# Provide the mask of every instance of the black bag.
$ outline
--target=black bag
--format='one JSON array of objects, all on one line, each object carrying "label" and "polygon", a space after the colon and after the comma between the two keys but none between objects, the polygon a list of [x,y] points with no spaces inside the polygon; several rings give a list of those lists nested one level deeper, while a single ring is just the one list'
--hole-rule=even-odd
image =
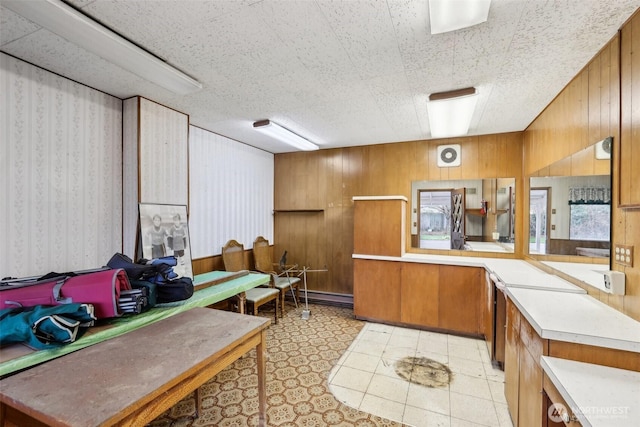
[{"label": "black bag", "polygon": [[156,285],[156,303],[163,303],[181,301],[189,298],[193,295],[194,289],[192,280],[188,277],[179,277],[172,269],[177,263],[176,257],[171,256],[149,260],[141,259],[135,263],[127,256],[120,253],[115,253],[107,265],[112,268],[120,268],[124,269],[129,277],[130,281],[140,280],[152,283]]},{"label": "black bag", "polygon": [[108,261],[107,266],[112,269],[121,268],[125,270],[130,281],[133,280],[143,280],[154,277],[157,273],[157,268],[153,265],[142,264],[134,263],[132,259],[121,253],[117,253],[112,256],[112,258]]},{"label": "black bag", "polygon": [[165,303],[185,300],[189,298],[193,295],[194,290],[193,281],[188,277],[182,277],[171,281],[167,281],[157,285],[157,303]]}]

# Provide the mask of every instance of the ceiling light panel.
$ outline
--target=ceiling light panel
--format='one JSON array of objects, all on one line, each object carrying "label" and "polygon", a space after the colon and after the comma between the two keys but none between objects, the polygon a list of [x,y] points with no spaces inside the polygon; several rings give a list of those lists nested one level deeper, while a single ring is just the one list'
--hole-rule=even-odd
[{"label": "ceiling light panel", "polygon": [[300,150],[309,151],[318,150],[319,146],[289,130],[277,124],[270,120],[263,120],[253,123],[253,128],[261,132]]},{"label": "ceiling light panel", "polygon": [[457,30],[486,22],[488,16],[491,0],[429,0],[429,10],[431,30],[431,34],[438,34]]},{"label": "ceiling light panel", "polygon": [[443,138],[461,136],[467,134],[475,108],[477,103],[478,95],[474,87],[444,93],[432,94],[427,104],[427,109],[432,138]]}]

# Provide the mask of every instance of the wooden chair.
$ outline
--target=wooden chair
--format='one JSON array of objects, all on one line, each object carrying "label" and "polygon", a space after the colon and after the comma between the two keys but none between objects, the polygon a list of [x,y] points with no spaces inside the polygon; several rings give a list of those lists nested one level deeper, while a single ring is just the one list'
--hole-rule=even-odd
[{"label": "wooden chair", "polygon": [[[259,307],[274,300],[275,306],[274,324],[278,323],[279,290],[275,288],[271,287],[257,287],[245,291],[247,308],[255,315],[257,314]],[[223,246],[222,251],[223,262],[226,271],[236,271],[247,270],[245,261],[244,246],[235,240],[230,240]]]},{"label": "wooden chair", "polygon": [[269,242],[263,236],[258,236],[253,243],[253,252],[256,270],[263,273],[271,275],[273,286],[280,291],[280,309],[284,317],[285,295],[290,290],[297,308],[297,301],[299,301],[299,289],[301,282],[300,278],[292,275],[286,270],[292,266],[282,266],[277,263],[273,263],[269,246]]}]

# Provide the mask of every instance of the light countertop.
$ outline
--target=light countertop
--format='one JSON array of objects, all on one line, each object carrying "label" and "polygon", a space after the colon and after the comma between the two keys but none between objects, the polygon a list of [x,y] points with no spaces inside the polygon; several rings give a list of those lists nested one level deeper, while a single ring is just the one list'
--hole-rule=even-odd
[{"label": "light countertop", "polygon": [[605,271],[609,270],[609,266],[605,264],[587,264],[579,263],[561,262],[543,261],[544,264],[584,282],[603,291],[608,292],[604,287],[603,274]]},{"label": "light countertop", "polygon": [[425,263],[477,267],[481,267],[496,275],[501,282],[508,286],[578,293],[586,293],[585,290],[557,276],[546,273],[523,260],[479,257],[469,257],[407,253],[401,257],[381,256],[353,254],[353,259],[369,259],[389,261]]},{"label": "light countertop", "polygon": [[[484,268],[499,279],[499,286],[516,305],[541,338],[612,348],[640,353],[640,322],[607,305],[588,295],[585,290],[554,275],[549,274],[522,260],[497,258],[469,257],[407,253],[401,257],[381,256],[354,254],[353,259],[369,259],[402,262],[409,262],[480,267]],[[600,267],[589,264],[581,264],[582,268]]]},{"label": "light countertop", "polygon": [[631,371],[586,363],[550,357],[542,356],[541,361],[541,366],[562,397],[570,407],[571,411],[584,427],[614,426],[618,427],[637,426],[640,419],[640,372]]},{"label": "light countertop", "polygon": [[536,331],[541,338],[624,350],[640,353],[640,323],[632,318],[588,295],[563,292],[555,292],[536,289],[517,288],[507,286],[505,292]]}]

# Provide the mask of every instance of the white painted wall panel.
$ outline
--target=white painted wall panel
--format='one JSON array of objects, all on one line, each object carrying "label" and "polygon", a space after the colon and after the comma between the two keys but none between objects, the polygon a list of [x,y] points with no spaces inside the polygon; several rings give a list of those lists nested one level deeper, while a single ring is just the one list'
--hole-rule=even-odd
[{"label": "white painted wall panel", "polygon": [[134,259],[139,218],[138,211],[139,189],[138,171],[139,167],[138,160],[139,102],[141,98],[135,97],[123,101],[123,178],[125,185],[123,185],[123,253]]},{"label": "white painted wall panel", "polygon": [[147,99],[140,98],[139,160],[140,198],[140,203],[149,203],[183,205],[188,205],[188,116],[183,113],[170,109]]},{"label": "white painted wall panel", "polygon": [[257,236],[262,235],[273,243],[274,155],[196,127],[189,126],[190,209],[189,222],[191,241],[191,248],[194,259],[220,254],[222,246],[230,239],[235,239],[249,249]]},{"label": "white painted wall panel", "polygon": [[0,175],[0,233],[2,240],[0,247],[0,277],[11,276],[20,277],[103,266],[122,246],[122,104],[120,100],[0,53],[0,84],[2,95],[0,103],[1,168]]}]

